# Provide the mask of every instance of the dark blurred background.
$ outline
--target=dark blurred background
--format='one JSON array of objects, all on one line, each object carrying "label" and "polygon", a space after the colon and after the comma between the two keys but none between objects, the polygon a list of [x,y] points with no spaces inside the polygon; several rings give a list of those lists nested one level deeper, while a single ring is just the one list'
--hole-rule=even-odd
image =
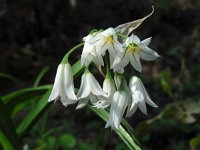
[{"label": "dark blurred background", "polygon": [[[143,62],[143,74],[137,74],[142,78],[146,88],[152,98],[160,107],[156,110],[149,108],[149,113],[148,117],[143,115],[138,111],[129,121],[136,131],[145,149],[164,149],[168,150],[189,149],[189,141],[200,133],[200,129],[198,117],[200,107],[199,103],[200,99],[200,58],[200,0],[194,0],[102,0],[100,1],[90,0],[0,0],[0,71],[2,78],[0,78],[0,94],[2,95],[20,88],[31,86],[34,80],[41,70],[46,66],[50,67],[48,74],[42,81],[44,83],[53,83],[54,78],[57,66],[68,50],[82,41],[82,37],[86,36],[92,28],[103,29],[111,27],[143,17],[151,12],[152,4],[155,8],[155,13],[148,19],[134,32],[142,39],[149,37],[153,37],[150,47],[156,50],[162,57],[154,62]],[[95,146],[91,149],[126,149],[126,148],[113,132],[110,136],[109,129],[105,131],[103,122],[92,114],[88,115],[89,112],[82,110],[75,113],[74,107],[69,111],[59,105],[52,109],[57,111],[52,114],[53,118],[57,118],[57,123],[52,119],[55,128],[57,124],[62,126],[66,116],[70,117],[72,112],[73,114],[69,121],[67,132],[70,132],[71,128],[76,136],[87,144]],[[147,118],[151,118],[163,113],[163,110],[168,110],[168,104],[171,112],[176,110],[171,111],[171,104],[183,108],[183,115],[195,115],[196,121],[187,121],[178,111],[179,115],[170,114],[164,115],[165,119],[155,119],[148,122],[144,123]],[[99,130],[108,134],[101,135],[104,139],[104,145],[100,145],[96,148],[95,145],[98,138]],[[73,56],[72,63],[80,58],[80,53]],[[11,81],[6,75],[10,75],[16,78],[16,82]],[[32,143],[33,147],[38,146],[37,143]],[[192,109],[188,109],[189,104],[193,106]],[[83,114],[84,118],[77,117]],[[190,113],[195,108],[197,111]],[[61,111],[65,116],[59,114]],[[34,133],[29,136],[34,137]],[[83,128],[80,132],[79,127]]]}]

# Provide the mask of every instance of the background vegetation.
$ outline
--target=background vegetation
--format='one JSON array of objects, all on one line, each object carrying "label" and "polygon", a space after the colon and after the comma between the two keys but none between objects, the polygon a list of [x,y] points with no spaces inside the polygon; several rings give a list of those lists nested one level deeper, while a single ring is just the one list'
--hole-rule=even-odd
[{"label": "background vegetation", "polygon": [[[144,149],[149,150],[179,150],[198,149],[200,141],[200,126],[199,122],[200,104],[200,25],[200,2],[196,0],[103,0],[99,1],[85,0],[17,0],[0,0],[0,7],[0,95],[5,103],[7,97],[3,96],[11,92],[25,88],[52,83],[54,79],[57,66],[65,53],[72,47],[80,42],[84,36],[88,34],[91,29],[95,28],[99,29],[114,26],[140,18],[148,14],[151,10],[151,5],[155,6],[155,13],[139,27],[134,33],[143,39],[150,36],[154,37],[150,46],[156,50],[162,57],[156,61],[144,65],[142,74],[134,73],[142,78],[146,88],[154,101],[159,105],[159,109],[152,109],[148,106],[148,116],[144,116],[138,111],[128,121],[135,130],[136,134],[141,142]],[[76,111],[74,106],[70,106],[66,108],[59,103],[55,103],[50,108],[33,127],[27,134],[22,144],[25,150],[33,149],[40,150],[69,149],[92,150],[123,150],[128,149],[124,143],[109,129],[104,129],[105,123],[99,118],[88,108]],[[32,106],[38,101],[38,97],[32,95],[33,101],[23,103],[14,109],[12,115],[15,124],[24,119],[25,114],[33,108]],[[71,61],[74,62],[80,57],[80,52],[73,56]]]}]

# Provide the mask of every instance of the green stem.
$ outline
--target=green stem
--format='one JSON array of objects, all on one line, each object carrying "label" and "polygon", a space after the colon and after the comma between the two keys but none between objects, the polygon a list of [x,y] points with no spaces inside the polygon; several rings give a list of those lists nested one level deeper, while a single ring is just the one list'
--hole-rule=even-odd
[{"label": "green stem", "polygon": [[110,68],[109,61],[109,57],[110,56],[106,55],[106,78],[111,78]]},{"label": "green stem", "polygon": [[117,33],[117,36],[120,36],[123,40],[127,38],[128,38],[128,36],[124,34],[120,33]]},{"label": "green stem", "polygon": [[61,63],[65,64],[68,63],[68,59],[71,53],[72,53],[77,49],[83,46],[84,45],[84,41],[83,43],[81,43],[72,48],[63,58],[61,62]]},{"label": "green stem", "polygon": [[124,91],[125,89],[125,79],[122,73],[121,82],[119,88],[120,91]]}]

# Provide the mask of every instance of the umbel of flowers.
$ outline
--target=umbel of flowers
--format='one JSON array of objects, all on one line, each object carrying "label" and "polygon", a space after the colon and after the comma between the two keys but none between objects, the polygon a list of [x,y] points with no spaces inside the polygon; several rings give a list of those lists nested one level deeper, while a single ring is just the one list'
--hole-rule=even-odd
[{"label": "umbel of flowers", "polygon": [[[142,40],[136,35],[131,33],[147,18],[154,12],[152,10],[152,13],[145,17],[131,22],[120,25],[115,28],[110,27],[104,30],[92,30],[89,35],[83,38],[84,42],[71,49],[64,57],[58,67],[53,88],[48,100],[49,102],[54,101],[61,100],[62,104],[66,106],[71,104],[78,103],[77,109],[83,108],[89,102],[98,109],[110,108],[110,114],[105,127],[110,127],[115,130],[119,128],[121,120],[123,116],[129,117],[133,115],[138,107],[142,113],[147,114],[146,103],[153,107],[157,107],[157,105],[152,101],[139,77],[133,76],[129,79],[125,76],[126,66],[130,63],[135,70],[142,73],[142,67],[140,59],[151,61],[155,60],[159,57],[158,53],[149,47],[152,38],[147,38]],[[82,46],[83,46],[81,57],[81,67],[85,70],[81,78],[81,83],[76,94],[74,87],[74,83],[71,66],[68,60],[69,55]],[[91,65],[97,66],[105,78],[103,82],[103,88],[101,85],[95,78],[90,69]]]}]

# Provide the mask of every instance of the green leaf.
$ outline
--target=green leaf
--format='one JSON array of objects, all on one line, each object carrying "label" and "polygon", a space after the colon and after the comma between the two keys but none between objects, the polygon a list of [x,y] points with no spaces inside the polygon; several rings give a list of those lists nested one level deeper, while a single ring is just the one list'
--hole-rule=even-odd
[{"label": "green leaf", "polygon": [[73,148],[75,147],[77,142],[75,137],[73,135],[67,134],[65,134],[61,136],[60,139],[60,143],[61,145],[64,149]]},{"label": "green leaf", "polygon": [[13,112],[14,109],[17,104],[18,106],[18,104],[23,102],[26,101],[30,100],[32,97],[41,96],[43,94],[53,86],[49,85],[46,85],[44,86],[36,87],[23,89],[9,94],[2,97],[1,97],[3,101],[6,105],[8,109],[9,112]]},{"label": "green leaf", "polygon": [[[125,143],[131,150],[141,150],[141,149],[140,145],[138,141],[134,135],[133,133],[134,133],[129,124],[123,120],[121,125],[120,126],[118,132],[116,129],[115,131],[117,134]],[[106,110],[102,109],[98,109],[90,106],[88,107],[93,111],[100,117],[105,121],[107,121],[109,114]]]},{"label": "green leaf", "polygon": [[19,103],[16,105],[14,107],[11,112],[11,117],[12,119],[16,117],[18,113],[22,110],[26,110],[31,108],[30,107],[31,102],[37,101],[39,99],[44,95],[43,94],[39,95],[33,96],[25,100],[23,101],[25,102]]},{"label": "green leaf", "polygon": [[51,91],[49,91],[51,90],[47,91],[39,101],[34,105],[32,109],[26,116],[20,124],[17,129],[17,133],[18,133],[20,137],[23,137],[31,128],[37,121],[42,115],[49,107],[51,103],[47,103],[49,102],[47,101]]},{"label": "green leaf", "polygon": [[33,85],[35,87],[37,87],[39,84],[41,80],[47,72],[49,69],[49,67],[46,67],[42,69],[42,70],[37,77]]},{"label": "green leaf", "polygon": [[191,139],[189,143],[190,143],[190,146],[192,150],[199,150],[200,146],[200,137],[195,137]]},{"label": "green leaf", "polygon": [[0,73],[0,78],[4,78],[12,81],[19,84],[20,83],[21,83],[18,79],[8,74],[4,73]]},{"label": "green leaf", "polygon": [[6,107],[1,100],[0,98],[0,141],[4,149],[5,150],[20,150],[21,145],[20,144],[19,139],[16,133],[15,128],[13,125],[13,123],[6,108]]},{"label": "green leaf", "polygon": [[10,105],[15,104],[22,101],[22,99],[33,96],[34,94],[37,95],[43,93],[44,93],[52,87],[51,85],[43,85],[45,86],[36,87],[28,88],[17,91],[14,92],[7,95],[1,97],[2,101],[6,104]]}]

